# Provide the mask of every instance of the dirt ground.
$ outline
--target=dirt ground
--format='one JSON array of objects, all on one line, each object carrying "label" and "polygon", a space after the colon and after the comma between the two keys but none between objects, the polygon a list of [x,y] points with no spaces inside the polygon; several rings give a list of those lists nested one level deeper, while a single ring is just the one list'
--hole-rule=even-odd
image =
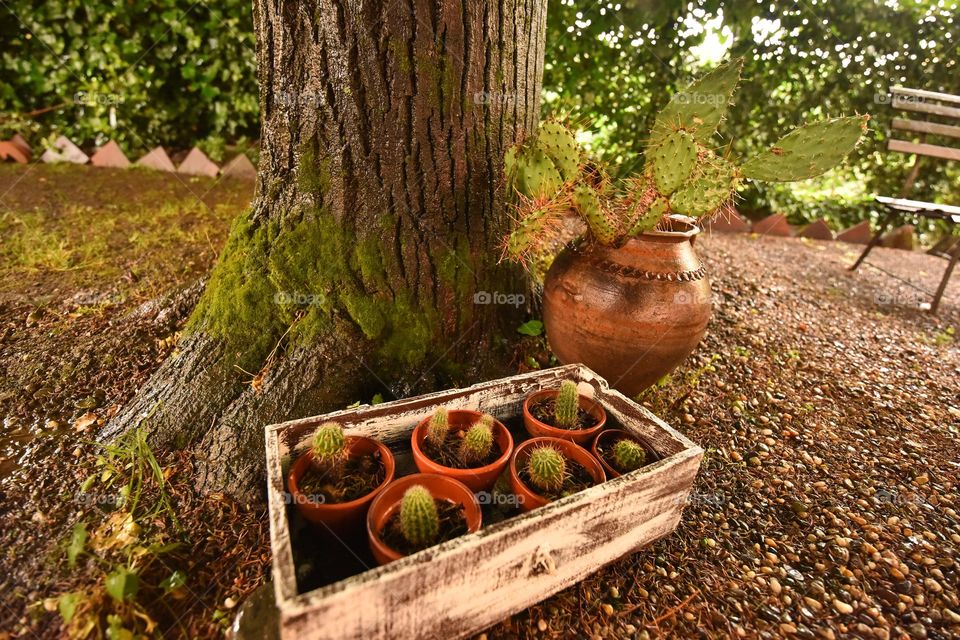
[{"label": "dirt ground", "polygon": [[[716,235],[697,242],[714,284],[715,311],[706,340],[685,365],[641,400],[708,452],[681,524],[674,534],[486,632],[487,638],[801,637],[960,638],[960,517],[957,510],[960,351],[953,332],[960,324],[960,277],[954,278],[938,317],[916,310],[917,293],[871,266],[849,274],[857,246],[790,239]],[[0,168],[0,409],[4,418],[0,472],[0,637],[59,637],[66,605],[71,631],[95,634],[117,624],[174,636],[211,637],[224,633],[241,603],[270,571],[267,525],[262,509],[192,492],[189,455],[158,453],[164,483],[157,482],[135,442],[108,451],[91,443],[97,429],[173,349],[191,297],[178,304],[149,305],[149,301],[195,283],[206,273],[226,235],[229,219],[250,202],[250,184],[72,167]],[[923,254],[879,249],[870,262],[933,291],[945,263]],[[143,487],[135,523],[116,521],[113,499],[136,477]],[[136,595],[119,605],[108,597],[124,567],[136,569],[141,579]]]}]

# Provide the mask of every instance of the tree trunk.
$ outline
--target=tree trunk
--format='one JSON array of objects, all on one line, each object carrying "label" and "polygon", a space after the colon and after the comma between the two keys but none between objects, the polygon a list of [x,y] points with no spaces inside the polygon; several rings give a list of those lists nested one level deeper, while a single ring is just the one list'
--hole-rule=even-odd
[{"label": "tree trunk", "polygon": [[465,384],[484,374],[508,336],[518,309],[511,305],[475,304],[475,293],[526,294],[527,283],[513,267],[499,263],[499,240],[509,230],[501,165],[504,149],[536,126],[542,77],[546,0],[406,0],[400,1],[318,0],[295,2],[255,1],[262,122],[262,143],[257,193],[250,212],[237,221],[203,295],[187,324],[178,349],[109,427],[106,438],[143,424],[155,445],[196,448],[202,486],[248,497],[260,487],[263,461],[263,425],[339,408],[378,392],[397,397],[443,384]]}]

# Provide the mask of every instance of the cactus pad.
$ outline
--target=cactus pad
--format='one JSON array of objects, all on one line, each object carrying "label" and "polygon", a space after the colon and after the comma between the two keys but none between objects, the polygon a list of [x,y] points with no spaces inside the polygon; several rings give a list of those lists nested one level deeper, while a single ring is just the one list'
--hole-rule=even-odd
[{"label": "cactus pad", "polygon": [[438,449],[442,448],[446,440],[449,430],[449,418],[446,408],[440,407],[434,413],[429,420],[426,438],[428,442]]},{"label": "cactus pad", "polygon": [[675,212],[697,218],[712,213],[733,197],[740,181],[738,168],[722,158],[710,157],[700,161],[695,177],[675,192],[669,199],[670,207]]},{"label": "cactus pad", "polygon": [[691,132],[697,142],[706,142],[712,137],[723,120],[740,79],[743,62],[743,58],[737,58],[719,66],[715,69],[689,85],[687,89],[674,95],[657,117],[651,133],[649,148],[656,146],[667,136],[674,131],[681,129]]},{"label": "cactus pad", "polygon": [[802,126],[777,141],[773,147],[748,160],[742,167],[743,175],[754,180],[787,182],[812,178],[838,165],[857,145],[863,133],[867,131],[868,116],[853,116],[827,120]]},{"label": "cactus pad", "polygon": [[630,223],[625,234],[628,237],[634,237],[639,235],[656,227],[659,222],[669,211],[669,203],[664,197],[657,197],[649,206],[645,211],[640,211]]},{"label": "cactus pad", "polygon": [[518,191],[531,198],[542,197],[550,197],[557,193],[564,181],[552,160],[541,149],[536,148],[524,149],[517,155],[515,161],[516,165],[515,170],[516,177],[515,184]]},{"label": "cactus pad", "polygon": [[555,120],[547,120],[540,125],[537,136],[537,145],[552,161],[564,181],[569,181],[576,178],[580,170],[580,155],[574,134],[562,124]]},{"label": "cactus pad", "polygon": [[555,398],[554,416],[555,426],[566,429],[574,428],[577,424],[579,405],[579,395],[576,382],[569,380],[564,380]]},{"label": "cactus pad", "polygon": [[622,472],[626,473],[642,467],[646,461],[646,451],[642,446],[631,440],[625,439],[621,439],[614,444],[612,455],[615,466]]},{"label": "cactus pad", "polygon": [[685,131],[681,130],[668,134],[657,147],[648,151],[648,164],[659,192],[664,195],[669,195],[681,186],[691,175],[696,165],[698,157],[698,150],[697,145],[692,136]]},{"label": "cactus pad", "polygon": [[475,465],[485,460],[490,455],[494,442],[493,429],[494,419],[489,414],[485,414],[468,429],[460,444],[459,456],[462,463],[469,466]]},{"label": "cactus pad", "polygon": [[562,488],[567,476],[566,459],[560,451],[553,446],[547,445],[533,449],[527,462],[526,469],[527,474],[534,487],[544,491],[557,491]]},{"label": "cactus pad", "polygon": [[601,243],[607,245],[614,243],[618,233],[616,222],[611,214],[604,206],[596,190],[586,185],[579,185],[573,191],[572,196],[574,204],[587,224],[591,234]]},{"label": "cactus pad", "polygon": [[316,461],[324,465],[333,465],[340,461],[345,453],[346,441],[342,427],[334,422],[328,422],[321,425],[314,434],[311,445],[311,451]]},{"label": "cactus pad", "polygon": [[438,512],[434,498],[423,485],[415,485],[406,490],[401,501],[400,512],[400,518],[401,532],[408,542],[417,546],[427,546],[438,538],[440,525]]}]

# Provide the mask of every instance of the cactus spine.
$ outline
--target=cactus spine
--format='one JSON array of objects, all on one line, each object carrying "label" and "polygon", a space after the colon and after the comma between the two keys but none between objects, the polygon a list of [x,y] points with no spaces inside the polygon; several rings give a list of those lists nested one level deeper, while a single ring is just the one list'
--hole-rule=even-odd
[{"label": "cactus spine", "polygon": [[401,501],[400,512],[400,518],[401,532],[408,542],[416,546],[426,546],[435,541],[439,534],[439,516],[434,498],[423,485],[415,485],[406,490]]},{"label": "cactus spine", "polygon": [[579,395],[576,382],[569,380],[563,381],[555,398],[554,415],[555,426],[567,429],[574,428],[577,424],[579,405]]},{"label": "cactus spine", "polygon": [[613,461],[618,470],[625,473],[638,469],[644,465],[646,458],[646,452],[642,446],[632,440],[622,439],[615,443],[613,450]]},{"label": "cactus spine", "polygon": [[426,440],[439,450],[444,445],[449,431],[449,418],[446,408],[440,406],[429,419]]},{"label": "cactus spine", "polygon": [[553,446],[547,445],[533,449],[530,454],[526,467],[527,474],[534,487],[543,491],[557,491],[561,489],[567,476],[566,460],[561,452]]},{"label": "cactus spine", "polygon": [[492,449],[494,440],[493,433],[494,418],[488,414],[484,414],[481,418],[468,429],[461,442],[459,450],[459,458],[464,465],[473,466],[483,461],[489,456]]},{"label": "cactus spine", "polygon": [[311,451],[316,461],[324,467],[333,468],[337,467],[344,457],[346,452],[346,440],[341,426],[334,422],[328,422],[321,425],[314,434],[311,444]]},{"label": "cactus spine", "polygon": [[580,214],[586,222],[591,233],[601,244],[609,245],[613,243],[617,236],[617,224],[609,210],[605,208],[597,191],[588,185],[578,185],[572,192],[573,201]]}]

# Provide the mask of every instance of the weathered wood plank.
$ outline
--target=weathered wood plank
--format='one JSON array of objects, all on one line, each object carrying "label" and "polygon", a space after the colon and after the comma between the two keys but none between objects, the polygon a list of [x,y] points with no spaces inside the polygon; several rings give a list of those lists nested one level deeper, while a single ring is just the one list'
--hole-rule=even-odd
[{"label": "weathered wood plank", "polygon": [[960,118],[960,108],[951,107],[941,104],[931,102],[927,102],[911,97],[894,94],[892,102],[892,106],[898,109],[942,116],[947,117]]},{"label": "weathered wood plank", "polygon": [[922,143],[915,143],[894,139],[888,140],[888,150],[912,154],[916,154],[950,160],[960,160],[960,148],[949,147],[945,146]]},{"label": "weathered wood plank", "polygon": [[[614,560],[674,530],[704,454],[701,449],[647,411],[615,391],[588,368],[572,365],[444,392],[267,427],[267,455],[275,586],[284,638],[456,638],[471,634],[564,588]],[[517,415],[525,395],[542,387],[551,387],[567,376],[580,380],[581,392],[596,397],[615,420],[650,443],[663,458],[649,466],[535,510],[408,557],[304,594],[298,594],[287,516],[282,460],[295,448],[303,447],[313,428],[329,418],[341,421],[348,430],[399,443],[407,439],[417,420],[438,406],[474,408],[502,416]]]},{"label": "weathered wood plank", "polygon": [[960,138],[960,126],[950,125],[925,121],[920,121],[898,118],[894,118],[891,125],[893,129],[956,138]]},{"label": "weathered wood plank", "polygon": [[915,89],[897,86],[891,88],[891,93],[895,95],[900,95],[927,100],[931,100],[952,103],[960,104],[960,96],[946,93]]}]

